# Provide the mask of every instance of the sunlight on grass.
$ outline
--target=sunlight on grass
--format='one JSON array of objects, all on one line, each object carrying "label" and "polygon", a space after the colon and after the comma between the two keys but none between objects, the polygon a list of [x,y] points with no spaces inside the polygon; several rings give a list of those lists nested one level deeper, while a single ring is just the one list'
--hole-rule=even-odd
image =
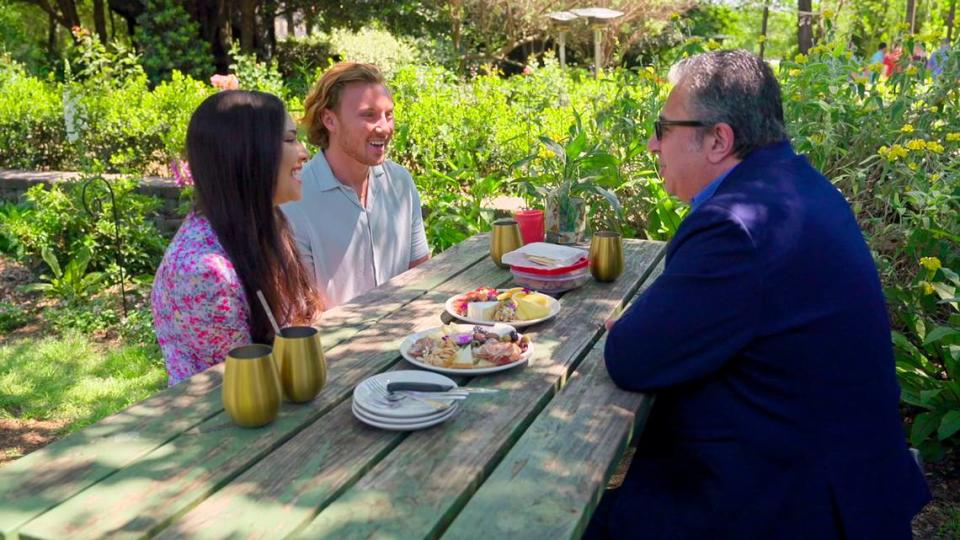
[{"label": "sunlight on grass", "polygon": [[0,347],[0,417],[13,417],[43,420],[62,420],[68,422],[67,431],[79,429],[145,398],[165,387],[166,375],[161,363],[159,348],[154,345],[103,346],[94,343],[82,335],[75,333],[59,337],[52,337],[36,341],[28,340],[16,342]]}]

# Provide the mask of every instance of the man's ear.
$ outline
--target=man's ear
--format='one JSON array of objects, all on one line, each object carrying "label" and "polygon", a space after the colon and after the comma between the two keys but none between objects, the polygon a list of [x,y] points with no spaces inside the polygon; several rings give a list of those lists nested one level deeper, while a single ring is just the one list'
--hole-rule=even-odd
[{"label": "man's ear", "polygon": [[328,109],[324,109],[321,113],[321,120],[324,126],[328,132],[334,130],[336,126],[336,114],[332,110]]},{"label": "man's ear", "polygon": [[729,157],[734,156],[735,134],[731,126],[723,121],[712,126],[710,134],[712,142],[708,148],[707,157],[710,162],[715,164],[723,161]]}]

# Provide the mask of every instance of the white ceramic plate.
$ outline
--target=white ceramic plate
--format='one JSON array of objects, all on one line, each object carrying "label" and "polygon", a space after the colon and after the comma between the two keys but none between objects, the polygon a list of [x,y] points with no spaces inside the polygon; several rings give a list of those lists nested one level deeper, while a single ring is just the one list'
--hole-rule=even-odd
[{"label": "white ceramic plate", "polygon": [[438,418],[407,420],[402,421],[383,418],[373,417],[366,413],[354,403],[352,409],[354,416],[360,421],[368,425],[382,429],[394,431],[409,431],[422,429],[436,425],[446,421],[456,415],[460,408],[459,403],[455,403],[448,411],[444,413]]},{"label": "white ceramic plate", "polygon": [[[528,344],[528,348],[522,355],[520,360],[507,364],[495,366],[475,368],[449,368],[433,365],[419,359],[409,354],[409,350],[414,343],[421,338],[428,336],[440,330],[440,326],[434,328],[418,332],[409,336],[401,343],[400,350],[401,354],[407,361],[416,366],[428,370],[451,375],[468,376],[480,375],[498,372],[524,365],[529,361],[534,349],[532,342]],[[469,325],[459,325],[458,328],[470,329]]]},{"label": "white ceramic plate", "polygon": [[422,421],[433,420],[449,412],[449,409],[440,411],[420,401],[408,398],[393,403],[396,407],[386,405],[386,397],[372,388],[371,381],[377,380],[385,387],[388,382],[421,382],[457,386],[454,381],[440,374],[417,370],[399,370],[384,372],[373,376],[365,380],[356,386],[353,393],[353,401],[356,406],[373,418],[390,419],[417,419]]},{"label": "white ceramic plate", "polygon": [[[561,311],[561,305],[559,300],[548,296],[551,301],[549,307],[549,314],[545,317],[537,319],[522,321],[518,320],[503,323],[519,328],[526,327],[546,321],[556,316]],[[454,306],[455,302],[467,293],[462,293],[449,298],[445,303],[445,310],[452,316],[457,319],[468,323],[484,325],[490,325],[499,322],[490,320],[469,318],[458,314]],[[498,289],[498,292],[505,292],[510,289]]]}]

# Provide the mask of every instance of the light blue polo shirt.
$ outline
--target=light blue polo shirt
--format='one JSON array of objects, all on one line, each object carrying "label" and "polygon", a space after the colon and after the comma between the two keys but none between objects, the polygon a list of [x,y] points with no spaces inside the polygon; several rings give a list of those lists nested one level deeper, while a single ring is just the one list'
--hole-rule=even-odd
[{"label": "light blue polo shirt", "polygon": [[280,206],[291,224],[305,266],[313,269],[326,309],[342,304],[408,270],[410,263],[429,254],[422,216],[420,198],[410,173],[389,159],[381,166],[370,167],[366,208],[362,207],[356,192],[339,181],[333,174],[323,152],[318,152],[305,166],[301,175],[303,182],[303,199]]}]

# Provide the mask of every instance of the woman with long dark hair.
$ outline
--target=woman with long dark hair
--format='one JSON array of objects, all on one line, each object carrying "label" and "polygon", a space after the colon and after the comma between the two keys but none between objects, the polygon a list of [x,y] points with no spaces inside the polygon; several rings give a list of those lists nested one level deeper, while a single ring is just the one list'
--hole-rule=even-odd
[{"label": "woman with long dark hair", "polygon": [[255,294],[262,291],[281,325],[311,323],[320,312],[321,302],[312,281],[301,265],[295,243],[279,205],[301,198],[300,169],[309,156],[296,135],[296,127],[280,99],[270,94],[246,91],[225,91],[210,96],[195,111],[188,126],[186,151],[195,187],[195,206],[173,239],[156,274],[151,298],[155,329],[164,356],[171,386],[224,360],[229,349],[248,342],[270,343],[274,335],[270,323]]}]

